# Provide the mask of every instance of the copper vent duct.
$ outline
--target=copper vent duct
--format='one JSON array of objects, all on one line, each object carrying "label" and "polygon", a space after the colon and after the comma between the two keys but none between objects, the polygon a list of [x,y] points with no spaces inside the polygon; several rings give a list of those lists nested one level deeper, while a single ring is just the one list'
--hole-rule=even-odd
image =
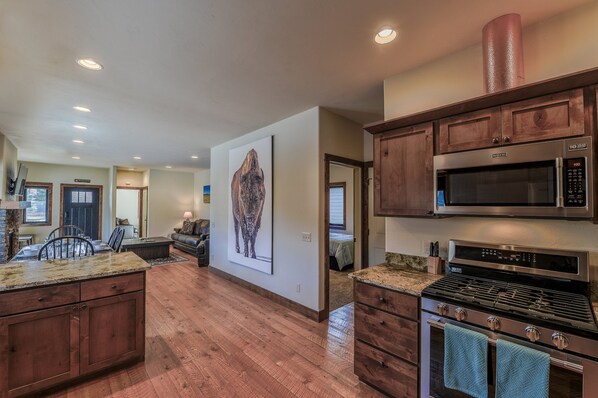
[{"label": "copper vent duct", "polygon": [[484,83],[486,92],[491,93],[515,87],[524,84],[524,75],[523,52],[521,18],[519,14],[506,14],[491,21],[483,27],[483,33]]}]

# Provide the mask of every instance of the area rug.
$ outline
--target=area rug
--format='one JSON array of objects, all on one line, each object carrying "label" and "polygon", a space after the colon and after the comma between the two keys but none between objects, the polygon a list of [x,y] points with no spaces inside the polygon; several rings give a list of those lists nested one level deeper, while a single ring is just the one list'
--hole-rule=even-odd
[{"label": "area rug", "polygon": [[154,266],[170,264],[180,262],[191,261],[193,261],[185,257],[175,254],[171,254],[166,258],[161,258],[151,259],[145,260],[152,266]]},{"label": "area rug", "polygon": [[352,302],[353,302],[353,283],[352,279],[349,279],[348,275],[352,270],[348,272],[341,272],[333,270],[330,270],[329,310],[332,311]]}]

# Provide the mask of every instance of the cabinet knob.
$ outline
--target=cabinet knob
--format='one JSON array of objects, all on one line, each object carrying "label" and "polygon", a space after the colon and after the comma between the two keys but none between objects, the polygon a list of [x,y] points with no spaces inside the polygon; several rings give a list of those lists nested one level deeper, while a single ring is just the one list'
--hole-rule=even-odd
[{"label": "cabinet knob", "polygon": [[505,143],[509,143],[511,140],[511,138],[509,136],[505,136],[504,138],[503,136],[503,140]]},{"label": "cabinet knob", "polygon": [[388,367],[387,366],[384,361],[380,361],[379,363],[380,367],[384,368]]},{"label": "cabinet knob", "polygon": [[111,285],[112,290],[113,289],[116,289],[118,287],[116,286],[118,285],[115,284]]},{"label": "cabinet knob", "polygon": [[385,301],[386,301],[384,297],[379,297],[379,302],[381,303],[385,303]]},{"label": "cabinet knob", "polygon": [[42,296],[40,297],[38,297],[37,301],[39,302],[43,302],[44,301],[44,297]]},{"label": "cabinet knob", "polygon": [[495,137],[493,138],[492,139],[492,144],[498,144],[500,142],[499,138]]},{"label": "cabinet knob", "polygon": [[81,309],[83,309],[87,308],[87,304],[83,303],[82,305],[81,303]]},{"label": "cabinet knob", "polygon": [[385,321],[384,320],[380,320],[379,323],[380,325],[384,325],[385,323]]}]

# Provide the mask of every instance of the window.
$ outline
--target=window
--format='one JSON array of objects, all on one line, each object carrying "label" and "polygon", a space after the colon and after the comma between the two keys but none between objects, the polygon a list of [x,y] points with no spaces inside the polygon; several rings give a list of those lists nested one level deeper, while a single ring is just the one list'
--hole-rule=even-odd
[{"label": "window", "polygon": [[24,210],[23,215],[23,224],[46,226],[52,225],[52,216],[51,212],[52,206],[52,183],[42,183],[26,182],[24,198],[27,201],[31,202],[31,207]]},{"label": "window", "polygon": [[345,181],[340,183],[330,183],[329,188],[330,193],[329,198],[330,228],[335,229],[346,229],[346,185]]}]

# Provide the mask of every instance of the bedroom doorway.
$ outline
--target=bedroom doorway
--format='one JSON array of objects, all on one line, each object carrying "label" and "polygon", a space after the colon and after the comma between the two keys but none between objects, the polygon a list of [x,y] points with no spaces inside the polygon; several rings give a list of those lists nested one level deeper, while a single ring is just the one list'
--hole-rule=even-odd
[{"label": "bedroom doorway", "polygon": [[122,187],[118,186],[116,192],[116,225],[125,229],[125,239],[127,239],[147,236],[147,187]]},{"label": "bedroom doorway", "polygon": [[324,316],[327,317],[329,313],[353,302],[353,283],[347,276],[352,272],[367,267],[368,263],[368,243],[367,239],[368,217],[367,204],[368,200],[367,191],[367,168],[363,162],[327,154],[325,158],[325,209],[324,236],[325,266],[324,278],[325,292],[325,305]]}]

